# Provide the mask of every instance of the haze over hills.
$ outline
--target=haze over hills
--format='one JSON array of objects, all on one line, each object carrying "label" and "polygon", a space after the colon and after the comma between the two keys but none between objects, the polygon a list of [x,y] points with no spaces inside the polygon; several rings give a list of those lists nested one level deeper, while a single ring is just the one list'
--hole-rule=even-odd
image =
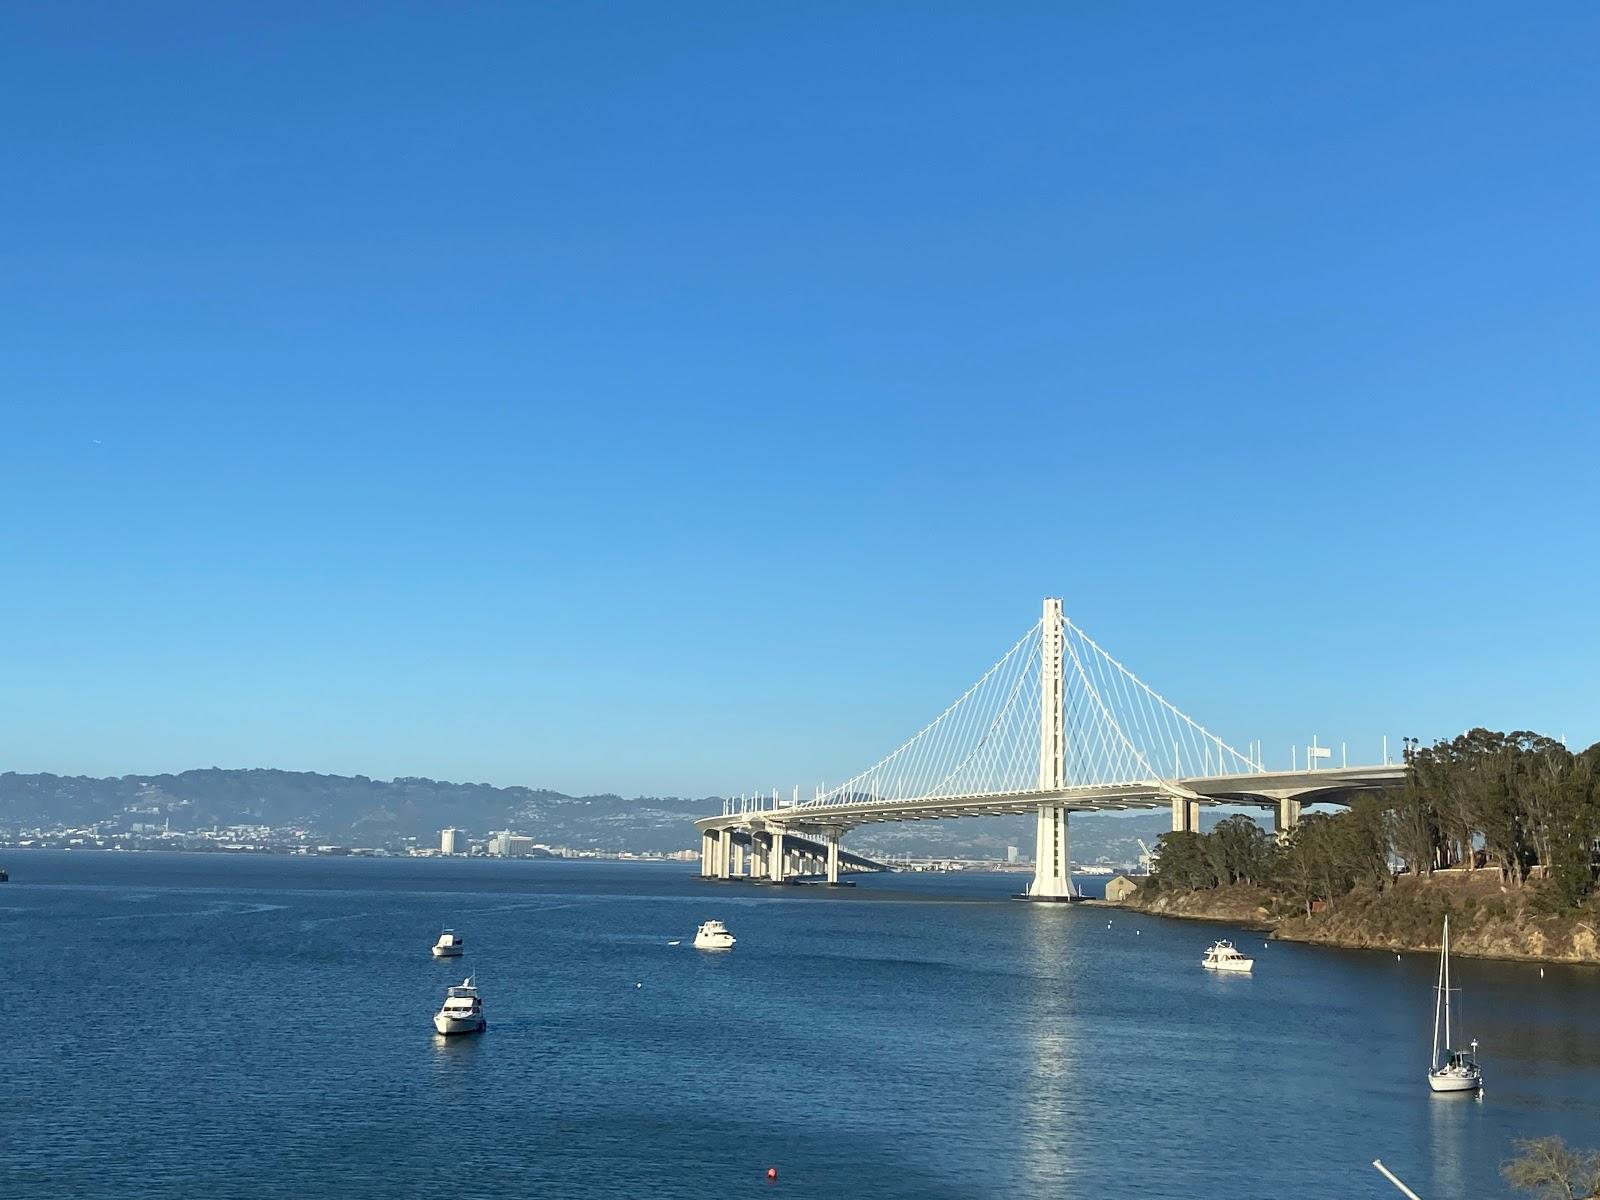
[{"label": "haze over hills", "polygon": [[[476,839],[506,828],[550,845],[605,851],[669,852],[699,846],[692,821],[720,811],[721,798],[572,796],[550,790],[404,777],[391,780],[267,769],[212,768],[169,774],[98,778],[44,774],[0,773],[0,837],[15,836],[24,830],[98,827],[104,832],[168,826],[177,832],[249,825],[301,830],[319,841],[356,846],[397,846],[414,837],[420,845],[436,845],[439,829],[455,825]],[[849,834],[850,847],[864,854],[1004,858],[1008,846],[1017,846],[1025,857],[1032,853],[1032,822],[1024,817],[870,825]],[[1150,843],[1170,826],[1165,812],[1079,815],[1071,822],[1074,861],[1136,862],[1139,837]]]}]

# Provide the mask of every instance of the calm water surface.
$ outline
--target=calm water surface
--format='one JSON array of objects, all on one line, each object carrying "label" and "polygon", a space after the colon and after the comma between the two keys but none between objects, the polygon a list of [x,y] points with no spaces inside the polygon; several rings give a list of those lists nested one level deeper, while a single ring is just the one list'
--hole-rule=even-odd
[{"label": "calm water surface", "polygon": [[[1513,1137],[1553,1133],[1600,1146],[1600,971],[1460,961],[1467,1029],[1482,1040],[1489,1085],[1484,1101],[1428,1095],[1424,1081],[1434,961],[1271,944],[1238,930],[1009,901],[1018,876],[877,876],[836,892],[699,883],[682,868],[581,863],[314,859],[18,851],[6,859],[14,882],[1,886],[0,1195],[35,1198],[648,1196],[1075,1197],[1336,1197],[1397,1195],[1366,1164],[1380,1156],[1426,1198],[1506,1195],[1496,1171]],[[486,996],[488,1033],[446,1041],[429,1024],[446,986],[470,970]],[[1254,978],[1218,978],[1197,965],[1205,944],[1229,932],[1259,959]],[[728,955],[697,954],[687,946],[697,922],[720,916],[741,940]],[[467,938],[466,959],[436,964],[427,949],[447,924]]]}]

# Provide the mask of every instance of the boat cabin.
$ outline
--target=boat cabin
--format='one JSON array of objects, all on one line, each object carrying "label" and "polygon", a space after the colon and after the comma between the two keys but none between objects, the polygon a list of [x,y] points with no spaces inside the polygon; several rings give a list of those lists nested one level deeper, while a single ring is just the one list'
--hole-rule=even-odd
[{"label": "boat cabin", "polygon": [[477,989],[469,983],[448,988],[441,1012],[448,1015],[470,1015],[481,1011],[482,1002]]}]

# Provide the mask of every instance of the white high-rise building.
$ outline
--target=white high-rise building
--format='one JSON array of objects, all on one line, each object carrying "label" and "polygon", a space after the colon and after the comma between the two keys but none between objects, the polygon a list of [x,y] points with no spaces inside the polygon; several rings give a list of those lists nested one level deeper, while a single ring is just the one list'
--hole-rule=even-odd
[{"label": "white high-rise building", "polygon": [[440,842],[440,850],[442,854],[453,855],[465,852],[465,842],[464,831],[454,828],[447,828],[441,831]]},{"label": "white high-rise building", "polygon": [[492,834],[488,844],[488,853],[493,856],[506,857],[524,857],[531,854],[536,844],[533,838],[514,834],[508,830]]},{"label": "white high-rise building", "polygon": [[1019,848],[1015,846],[1008,846],[1006,856],[1008,864],[1017,864],[1019,857]]}]

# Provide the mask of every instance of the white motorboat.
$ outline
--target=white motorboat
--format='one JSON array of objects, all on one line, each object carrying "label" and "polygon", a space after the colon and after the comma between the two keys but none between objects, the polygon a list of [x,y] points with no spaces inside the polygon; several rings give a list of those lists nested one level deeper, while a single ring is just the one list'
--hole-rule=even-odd
[{"label": "white motorboat", "polygon": [[1253,969],[1253,959],[1245,956],[1236,949],[1230,941],[1220,940],[1208,949],[1202,960],[1202,966],[1209,970],[1240,973],[1250,973]]},{"label": "white motorboat", "polygon": [[432,947],[432,955],[436,958],[459,957],[464,953],[464,940],[452,930],[446,929],[441,934],[438,940]]},{"label": "white motorboat", "polygon": [[472,983],[472,978],[468,977],[462,985],[450,987],[440,1010],[434,1015],[434,1025],[437,1032],[443,1035],[463,1034],[480,1032],[486,1029],[481,997]]},{"label": "white motorboat", "polygon": [[1473,1039],[1468,1050],[1451,1049],[1451,991],[1449,973],[1449,932],[1447,915],[1444,926],[1438,981],[1436,985],[1436,1003],[1431,1065],[1428,1075],[1429,1088],[1435,1092],[1474,1092],[1482,1089],[1482,1072],[1477,1060],[1478,1041]]},{"label": "white motorboat", "polygon": [[736,940],[720,920],[707,920],[697,930],[693,944],[695,948],[705,950],[723,950],[732,948]]}]

